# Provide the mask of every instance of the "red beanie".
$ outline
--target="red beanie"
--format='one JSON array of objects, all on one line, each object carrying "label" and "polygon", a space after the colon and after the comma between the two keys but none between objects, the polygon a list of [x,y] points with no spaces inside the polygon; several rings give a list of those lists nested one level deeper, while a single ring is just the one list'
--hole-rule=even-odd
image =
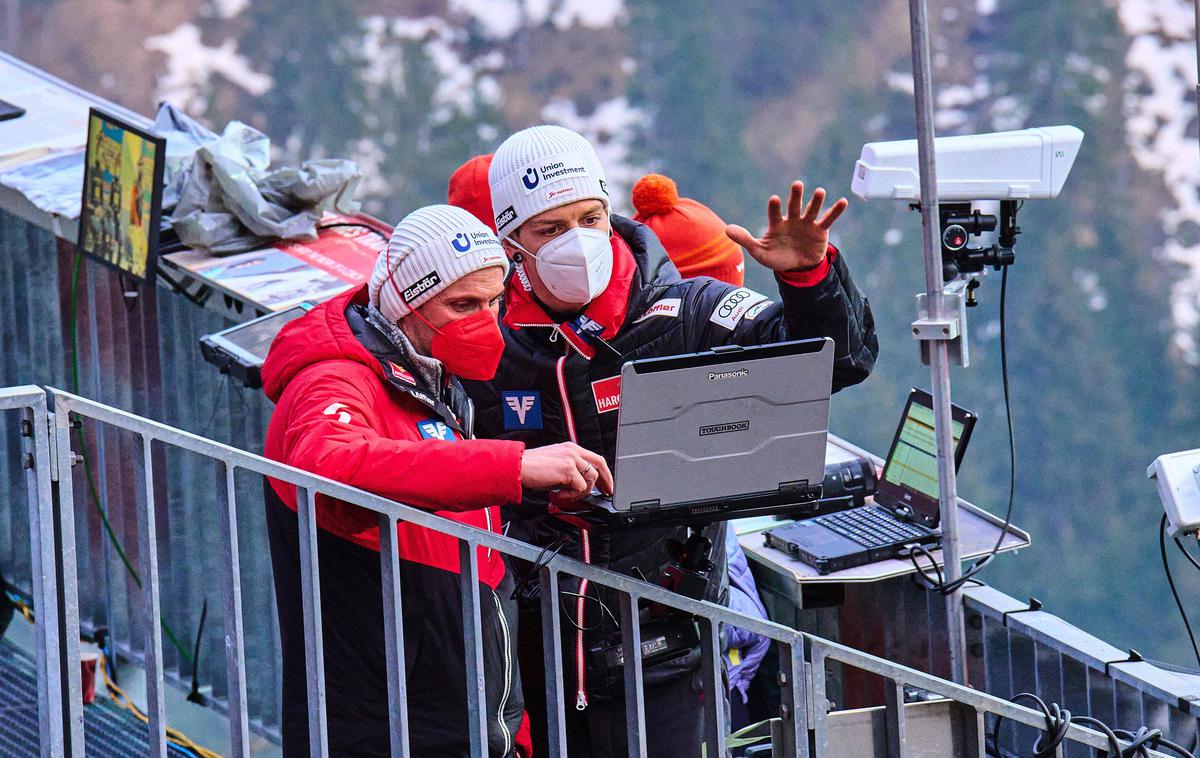
[{"label": "red beanie", "polygon": [[447,200],[449,204],[468,211],[495,232],[496,228],[491,199],[491,194],[488,178],[488,172],[493,158],[492,153],[473,157],[457,169],[450,177]]},{"label": "red beanie", "polygon": [[641,178],[633,187],[632,200],[636,213],[634,219],[650,227],[660,239],[672,261],[683,277],[708,276],[738,286],[744,283],[744,261],[742,249],[725,234],[726,224],[708,207],[692,199],[679,197],[676,183],[668,177],[658,174],[650,174]]}]

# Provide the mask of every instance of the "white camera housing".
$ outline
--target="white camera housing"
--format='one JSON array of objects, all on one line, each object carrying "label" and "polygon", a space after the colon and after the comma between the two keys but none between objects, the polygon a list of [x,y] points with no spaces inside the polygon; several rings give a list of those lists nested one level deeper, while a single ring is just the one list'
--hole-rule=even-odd
[{"label": "white camera housing", "polygon": [[1200,527],[1200,448],[1159,456],[1147,469],[1147,477],[1156,481],[1159,496],[1168,520],[1168,530],[1171,537],[1195,533]]},{"label": "white camera housing", "polygon": [[[1085,133],[1073,126],[1063,125],[975,135],[935,138],[937,177],[937,197],[939,201],[1013,200],[1054,198],[1059,194],[1078,154]],[[862,199],[920,200],[917,140],[898,141],[870,143],[863,146],[852,180],[852,191]]]}]

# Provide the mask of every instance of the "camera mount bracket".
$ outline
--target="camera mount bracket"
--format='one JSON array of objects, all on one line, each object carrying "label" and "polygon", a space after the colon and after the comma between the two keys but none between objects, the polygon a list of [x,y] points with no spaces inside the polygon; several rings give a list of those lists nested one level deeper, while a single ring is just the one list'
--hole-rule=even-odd
[{"label": "camera mount bracket", "polygon": [[939,320],[930,318],[926,292],[916,295],[918,316],[911,326],[913,338],[920,342],[922,364],[929,365],[931,342],[944,341],[948,343],[950,361],[955,365],[969,366],[969,357],[966,310],[968,304],[969,282],[962,280],[956,280],[946,284],[943,291],[943,318]]}]

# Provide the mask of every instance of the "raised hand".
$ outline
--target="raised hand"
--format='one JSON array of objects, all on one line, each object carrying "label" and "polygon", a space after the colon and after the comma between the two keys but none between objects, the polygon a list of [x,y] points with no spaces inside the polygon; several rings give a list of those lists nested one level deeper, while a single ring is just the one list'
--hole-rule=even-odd
[{"label": "raised hand", "polygon": [[773,194],[768,203],[768,227],[762,238],[755,238],[742,226],[728,225],[726,232],[728,237],[746,249],[755,260],[777,272],[801,271],[816,267],[824,260],[828,244],[830,228],[848,206],[846,198],[840,198],[822,214],[826,193],[822,187],[814,190],[808,204],[804,207],[804,184],[797,180],[792,184],[787,207],[787,217],[783,215],[781,198]]}]

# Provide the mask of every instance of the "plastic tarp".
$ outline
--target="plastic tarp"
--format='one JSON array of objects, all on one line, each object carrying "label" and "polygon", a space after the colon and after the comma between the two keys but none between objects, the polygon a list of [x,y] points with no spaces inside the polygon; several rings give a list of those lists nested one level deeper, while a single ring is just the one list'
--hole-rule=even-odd
[{"label": "plastic tarp", "polygon": [[156,119],[154,130],[168,139],[164,217],[168,216],[183,245],[212,254],[227,254],[259,248],[276,239],[317,239],[316,223],[327,210],[351,214],[359,209],[352,197],[361,176],[354,161],[339,159],[311,160],[294,167],[270,168],[270,141],[263,133],[239,121],[230,122],[219,137],[170,105],[164,104]]},{"label": "plastic tarp", "polygon": [[[241,122],[233,121],[218,135],[166,102],[159,109],[151,130],[166,139],[166,162],[164,174],[163,228],[173,228],[186,246],[214,254],[227,254],[261,248],[278,239],[316,240],[316,224],[326,210],[350,214],[359,210],[352,196],[361,177],[354,161],[335,159],[306,161],[298,167],[270,168],[270,141],[263,133]],[[0,173],[0,183],[17,190],[43,211],[69,218],[79,217],[83,182],[84,154],[80,149],[54,154]]]}]

